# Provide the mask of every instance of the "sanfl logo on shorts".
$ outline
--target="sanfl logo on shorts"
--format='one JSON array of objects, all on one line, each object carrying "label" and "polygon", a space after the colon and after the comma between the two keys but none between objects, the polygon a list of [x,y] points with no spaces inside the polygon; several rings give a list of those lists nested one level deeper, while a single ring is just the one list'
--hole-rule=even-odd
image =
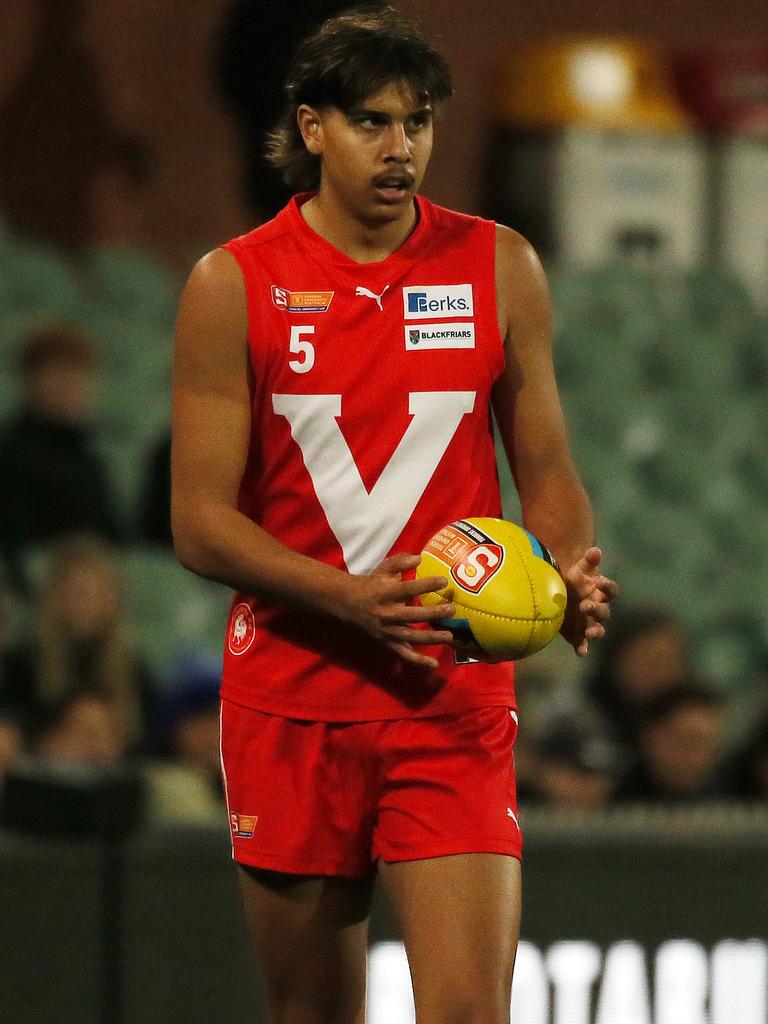
[{"label": "sanfl logo on shorts", "polygon": [[252,838],[255,827],[258,821],[258,815],[249,815],[230,813],[230,819],[231,829],[233,837],[240,838]]}]

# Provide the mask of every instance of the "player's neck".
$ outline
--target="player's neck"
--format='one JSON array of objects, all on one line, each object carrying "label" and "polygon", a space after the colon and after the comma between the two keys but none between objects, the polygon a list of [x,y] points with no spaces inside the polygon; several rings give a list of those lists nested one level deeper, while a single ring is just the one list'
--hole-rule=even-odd
[{"label": "player's neck", "polygon": [[384,260],[403,244],[415,228],[418,217],[415,203],[411,202],[403,211],[403,215],[396,220],[368,223],[357,217],[335,199],[334,195],[321,191],[301,206],[301,213],[307,224],[318,234],[337,249],[358,263],[372,263]]}]

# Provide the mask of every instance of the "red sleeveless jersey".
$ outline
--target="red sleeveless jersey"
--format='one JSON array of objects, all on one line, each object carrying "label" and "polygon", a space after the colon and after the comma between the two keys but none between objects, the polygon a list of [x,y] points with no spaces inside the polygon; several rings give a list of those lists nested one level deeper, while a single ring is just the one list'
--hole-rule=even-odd
[{"label": "red sleeveless jersey", "polygon": [[[357,575],[371,571],[384,557],[398,552],[419,553],[431,535],[449,522],[469,516],[500,516],[501,506],[489,404],[491,387],[505,365],[494,300],[495,227],[492,222],[451,212],[417,196],[418,223],[400,248],[381,262],[360,264],[340,252],[306,225],[299,208],[308,196],[297,196],[271,222],[225,244],[242,269],[247,294],[249,351],[253,374],[251,446],[239,498],[239,510],[292,549]],[[439,660],[438,670],[415,669],[362,631],[328,617],[276,605],[250,595],[236,593],[228,623],[222,693],[225,698],[280,716],[323,721],[364,721],[444,714],[475,707],[514,703],[512,665],[457,664],[451,648],[428,648]]]}]

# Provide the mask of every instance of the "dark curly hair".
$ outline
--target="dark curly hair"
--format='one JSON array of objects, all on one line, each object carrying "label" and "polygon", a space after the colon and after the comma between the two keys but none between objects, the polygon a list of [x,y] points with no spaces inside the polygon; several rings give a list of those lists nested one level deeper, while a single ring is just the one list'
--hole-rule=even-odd
[{"label": "dark curly hair", "polygon": [[415,24],[390,6],[359,6],[327,20],[318,30],[301,43],[290,66],[285,87],[287,106],[281,121],[268,137],[266,158],[281,171],[287,184],[296,190],[317,189],[320,179],[320,158],[307,152],[297,124],[297,108],[305,103],[317,108],[332,106],[347,113],[367,97],[393,82],[401,82],[412,90],[422,102],[445,100],[453,94],[451,73],[447,62],[429,43]]}]

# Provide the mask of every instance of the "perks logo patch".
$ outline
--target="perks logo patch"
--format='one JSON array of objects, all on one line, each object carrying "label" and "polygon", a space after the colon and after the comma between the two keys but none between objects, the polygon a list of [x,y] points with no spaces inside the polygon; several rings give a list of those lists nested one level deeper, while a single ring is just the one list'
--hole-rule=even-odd
[{"label": "perks logo patch", "polygon": [[289,312],[324,312],[328,310],[335,293],[331,291],[293,291],[272,285],[271,292],[273,304],[279,309]]},{"label": "perks logo patch", "polygon": [[248,815],[232,813],[230,816],[231,829],[233,837],[238,838],[252,838],[256,824],[258,821],[258,815]]},{"label": "perks logo patch", "polygon": [[228,647],[233,655],[242,655],[247,651],[255,638],[255,622],[252,610],[248,604],[240,603],[232,610],[228,632]]},{"label": "perks logo patch", "polygon": [[404,318],[408,320],[429,319],[445,317],[474,317],[473,293],[471,284],[448,285],[411,286],[403,288]]}]

